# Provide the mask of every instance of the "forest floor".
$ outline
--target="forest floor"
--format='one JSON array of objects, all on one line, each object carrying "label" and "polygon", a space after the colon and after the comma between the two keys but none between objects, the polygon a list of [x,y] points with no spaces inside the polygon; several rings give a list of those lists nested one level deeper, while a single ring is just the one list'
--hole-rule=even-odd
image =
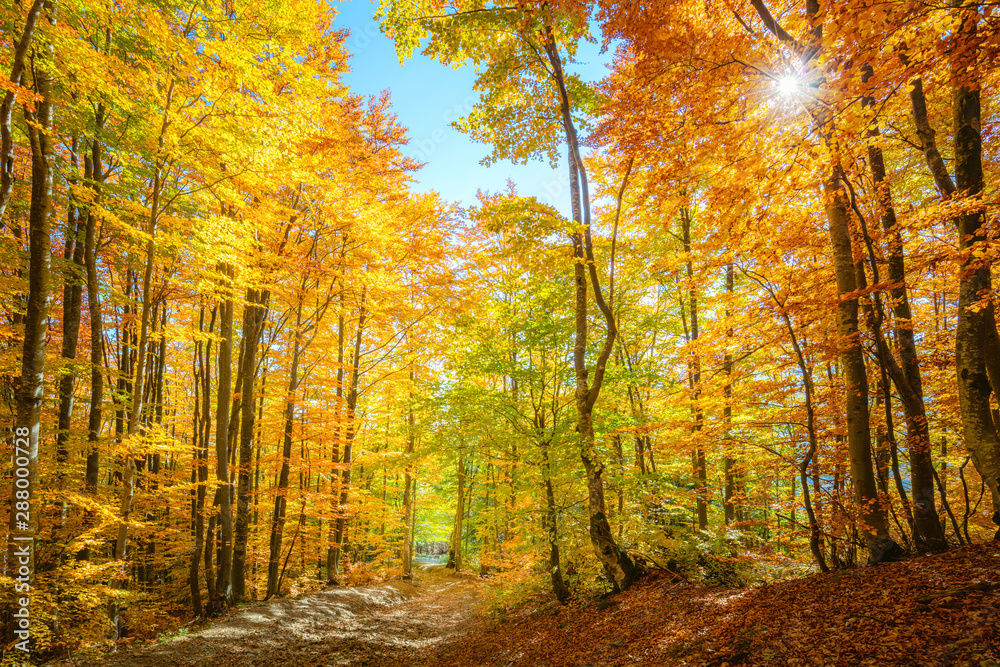
[{"label": "forest floor", "polygon": [[246,667],[280,665],[290,667],[352,666],[361,667],[424,666],[442,641],[461,642],[464,628],[472,618],[472,608],[479,598],[480,581],[474,575],[449,573],[439,566],[416,570],[413,582],[396,580],[374,585],[334,588],[296,599],[285,598],[240,610],[202,630],[155,645],[111,655],[95,661],[80,661],[69,664],[120,667]]},{"label": "forest floor", "polygon": [[206,629],[147,648],[121,652],[102,661],[74,664],[120,667],[210,666],[225,667],[268,665],[386,667],[606,667],[641,665],[669,667],[863,667],[1000,667],[1000,543],[990,542],[875,567],[841,571],[752,588],[736,589],[695,585],[666,572],[649,575],[627,592],[608,598],[577,599],[562,607],[544,593],[503,612],[481,613],[476,608],[488,585],[471,574],[451,574],[438,567],[417,571],[414,583],[398,581],[348,588],[336,588],[297,599],[283,599],[239,611]]},{"label": "forest floor", "polygon": [[937,554],[918,555],[897,563],[821,574],[750,589],[713,588],[687,583],[668,573],[652,574],[627,591],[611,598],[580,600],[562,608],[549,600],[550,595],[509,611],[500,619],[479,618],[462,642],[442,645],[433,667],[608,667],[641,665],[671,667],[807,667],[1000,667],[1000,543],[990,542]]}]

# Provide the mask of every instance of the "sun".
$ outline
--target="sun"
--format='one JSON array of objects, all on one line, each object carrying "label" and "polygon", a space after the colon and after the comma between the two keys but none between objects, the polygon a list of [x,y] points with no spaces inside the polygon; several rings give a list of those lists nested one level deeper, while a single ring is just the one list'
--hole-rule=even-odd
[{"label": "sun", "polygon": [[775,85],[780,95],[787,97],[795,96],[800,90],[800,81],[795,75],[784,75],[775,82]]}]

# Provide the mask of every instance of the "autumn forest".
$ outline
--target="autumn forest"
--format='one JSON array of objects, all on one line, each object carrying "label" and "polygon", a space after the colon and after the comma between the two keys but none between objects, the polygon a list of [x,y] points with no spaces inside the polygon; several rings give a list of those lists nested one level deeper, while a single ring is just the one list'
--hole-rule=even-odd
[{"label": "autumn forest", "polygon": [[[7,531],[2,583],[3,665],[120,655],[160,636],[305,596],[402,591],[407,582],[466,592],[497,628],[528,605],[618,614],[654,590],[757,591],[865,576],[864,596],[889,586],[923,556],[951,574],[924,592],[926,613],[955,586],[979,605],[957,616],[978,643],[957,644],[946,661],[875,664],[998,665],[1000,561],[990,545],[1000,526],[1000,343],[991,268],[1000,250],[996,101],[1000,83],[1000,24],[989,1],[551,0],[506,4],[464,0],[385,0],[365,7],[404,65],[418,57],[474,72],[476,98],[452,126],[479,147],[484,166],[542,161],[563,178],[558,202],[534,195],[528,182],[480,190],[474,201],[454,201],[417,183],[423,168],[388,88],[380,95],[357,94],[343,80],[356,63],[336,4],[321,0],[12,0],[0,6],[0,409],[2,502]],[[742,629],[716,657],[679,651],[646,658],[547,658],[497,663],[455,652],[452,663],[418,657],[337,663],[304,657],[292,664],[866,664],[861,658],[793,657]],[[246,656],[230,662],[124,662],[119,664],[280,664]],[[599,77],[580,60],[583,45],[604,58]]]}]

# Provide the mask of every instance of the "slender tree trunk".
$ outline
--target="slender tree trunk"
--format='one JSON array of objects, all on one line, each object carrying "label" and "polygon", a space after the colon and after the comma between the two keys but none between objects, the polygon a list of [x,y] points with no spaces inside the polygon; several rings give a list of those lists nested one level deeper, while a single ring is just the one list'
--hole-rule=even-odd
[{"label": "slender tree trunk", "polygon": [[459,452],[457,472],[457,501],[449,554],[449,560],[446,567],[460,572],[462,565],[462,544],[463,522],[465,507],[466,462],[463,447]]},{"label": "slender tree trunk", "polygon": [[357,404],[360,373],[361,347],[366,320],[366,287],[363,287],[359,309],[359,319],[357,324],[351,370],[350,383],[346,407],[346,415],[347,421],[345,434],[339,505],[334,541],[336,552],[334,563],[334,573],[339,573],[340,562],[343,552],[348,519],[347,514],[347,505],[351,481],[351,473],[353,454],[353,442],[355,435],[355,413]]},{"label": "slender tree trunk", "polygon": [[[202,377],[205,371],[202,354],[202,340],[195,340],[195,393],[192,443],[195,469],[193,476],[197,482],[196,500],[194,510],[194,546],[189,569],[189,586],[191,594],[193,613],[197,618],[204,614],[200,590],[199,571],[204,543],[205,524],[204,519],[204,509],[206,497],[207,467],[207,452],[203,452],[201,433],[201,397]],[[200,308],[199,331],[204,331],[204,305]]]},{"label": "slender tree trunk", "polygon": [[216,407],[216,471],[217,485],[213,505],[219,505],[218,521],[221,527],[216,591],[223,603],[227,603],[232,595],[232,553],[233,531],[229,476],[230,409],[232,400],[232,372],[233,316],[234,304],[232,292],[233,268],[227,264],[221,264],[217,267],[222,277],[222,297],[219,304],[220,338],[218,349],[218,383]]},{"label": "slender tree trunk", "polygon": [[[162,428],[163,418],[163,389],[165,378],[167,305],[165,301],[161,307],[159,334],[159,348],[156,357],[155,371],[151,376],[153,383],[152,400],[155,409],[154,416],[156,425]],[[152,534],[148,539],[146,554],[144,581],[148,584],[154,583],[156,579],[155,569],[156,559],[156,535]],[[155,493],[159,487],[159,476],[161,472],[161,455],[158,451],[151,455],[150,467],[151,491]],[[155,524],[160,510],[154,509],[147,515],[147,521]]]},{"label": "slender tree trunk", "polygon": [[[922,381],[906,281],[903,241],[898,227],[882,151],[877,142],[880,134],[877,124],[873,122],[869,134],[868,156],[870,169],[877,193],[882,225],[889,239],[889,251],[887,260],[888,278],[893,285],[889,292],[892,298],[896,338],[900,356],[897,390],[908,399],[903,401],[907,425],[907,443],[910,461],[913,516],[913,538],[918,547],[942,549],[947,547],[934,503],[934,483],[929,430],[923,395]],[[873,75],[872,67],[865,65],[863,82]],[[865,97],[865,104],[870,107],[874,106],[874,99]],[[882,356],[891,356],[890,350],[883,350]]]},{"label": "slender tree trunk", "polygon": [[[16,393],[17,406],[14,424],[12,460],[15,470],[12,478],[7,555],[5,574],[33,588],[36,558],[35,539],[38,529],[38,460],[42,404],[44,396],[44,369],[46,346],[46,324],[49,308],[50,274],[50,232],[55,152],[52,133],[53,109],[53,83],[48,69],[54,65],[54,49],[51,42],[37,50],[34,86],[39,99],[27,125],[31,146],[32,182],[29,216],[29,251],[28,296],[24,320],[24,334],[20,384]],[[28,633],[15,629],[15,621],[11,614],[5,640],[29,641]],[[56,4],[53,0],[45,5],[49,25],[55,25]]]},{"label": "slender tree trunk", "polygon": [[407,422],[407,439],[406,452],[407,458],[404,476],[403,512],[404,518],[404,536],[402,548],[403,577],[412,577],[412,534],[413,530],[411,504],[412,464],[412,458],[415,448],[415,418],[413,409],[415,373],[411,364],[409,375],[410,389]]},{"label": "slender tree trunk", "polygon": [[[129,379],[132,373],[133,319],[133,308],[131,304],[133,297],[134,276],[129,268],[123,272],[125,304],[123,304],[118,335],[118,367],[117,392],[111,393],[115,404],[115,442],[116,448],[120,447],[125,433],[128,415],[124,397],[130,393],[131,387]],[[115,470],[114,475],[116,484],[121,483],[121,470]],[[121,457],[119,453],[116,462],[120,463]]]},{"label": "slender tree trunk", "polygon": [[[606,516],[603,476],[604,468],[598,457],[594,436],[592,412],[602,388],[607,362],[614,347],[617,329],[613,312],[603,298],[594,255],[590,228],[591,215],[586,172],[580,153],[562,66],[562,60],[551,29],[546,27],[545,47],[560,98],[560,110],[568,146],[572,208],[575,221],[583,230],[572,235],[574,248],[575,322],[574,366],[576,378],[577,433],[579,437],[581,456],[587,478],[590,537],[593,548],[615,590],[626,590],[641,573],[629,555],[616,543]],[[605,319],[607,329],[604,344],[595,365],[592,383],[586,363],[588,292],[588,276],[598,306]]]},{"label": "slender tree trunk", "polygon": [[410,534],[410,554],[414,553],[415,536],[417,511],[417,481],[415,477],[412,486],[412,510],[410,518],[410,525],[414,527]]},{"label": "slender tree trunk", "polygon": [[[59,404],[56,459],[57,465],[57,475],[60,480],[65,476],[65,467],[69,454],[69,439],[74,401],[74,394],[76,378],[72,363],[76,356],[81,322],[85,240],[80,238],[86,224],[86,211],[71,200],[67,207],[67,225],[64,258],[66,262],[66,274],[63,289],[63,334],[61,356],[66,366],[62,371],[59,383]],[[90,183],[93,179],[92,162],[88,156],[84,163],[84,180]]]},{"label": "slender tree trunk", "polygon": [[[212,341],[210,337],[205,343],[202,380],[202,402],[200,436],[201,434],[202,469],[199,474],[203,475],[206,483],[208,479],[208,465],[211,428],[211,396],[212,374],[211,370],[212,348]],[[213,604],[217,600],[213,562],[213,548],[215,537],[215,527],[216,519],[214,515],[209,517],[206,528],[205,545],[203,555],[205,581],[209,601]],[[213,307],[208,329],[209,334],[214,333],[218,309]],[[207,484],[201,484],[205,489],[206,497],[208,488]]]},{"label": "slender tree trunk", "polygon": [[730,308],[734,289],[734,264],[730,261],[726,268],[726,302],[725,317],[727,322],[726,337],[726,348],[723,365],[725,374],[723,419],[726,426],[726,451],[724,461],[724,504],[725,522],[727,526],[733,524],[736,520],[736,503],[734,499],[736,486],[736,461],[732,452],[731,430],[732,420],[732,377],[733,367],[732,344],[734,332],[730,319],[732,315]]},{"label": "slender tree trunk", "polygon": [[[823,553],[822,536],[819,524],[813,505],[809,485],[809,468],[818,448],[818,442],[815,421],[815,413],[813,401],[814,391],[812,375],[807,365],[787,312],[783,310],[782,314],[795,351],[798,364],[802,375],[805,393],[809,447],[799,466],[800,480],[803,492],[803,504],[807,514],[810,528],[810,549],[821,571],[829,572]],[[794,497],[794,479],[792,492]]]},{"label": "slender tree trunk", "polygon": [[549,541],[549,570],[554,593],[560,603],[565,604],[571,594],[564,581],[560,561],[558,538],[558,510],[556,505],[551,473],[551,468],[549,454],[550,441],[544,439],[541,443],[542,457],[542,472],[546,496],[546,511],[544,518],[543,525]]},{"label": "slender tree trunk", "polygon": [[[964,213],[957,217],[960,248],[965,251],[959,290],[958,321],[955,336],[955,358],[962,423],[966,446],[976,467],[990,490],[993,502],[995,523],[1000,524],[1000,442],[990,409],[991,387],[987,371],[986,349],[991,327],[995,328],[994,306],[988,300],[983,308],[980,303],[992,290],[990,267],[969,250],[985,240],[985,214],[978,210]],[[952,74],[956,79],[953,95],[955,170],[956,194],[965,197],[979,197],[984,189],[982,158],[980,84],[975,71],[974,55],[963,54],[955,57]],[[966,37],[971,42],[978,25],[978,9],[975,4],[956,0],[955,6],[960,8],[961,26],[957,29],[956,44]]]},{"label": "slender tree trunk", "polygon": [[269,291],[248,290],[247,305],[244,314],[244,347],[241,394],[242,408],[238,478],[238,494],[233,566],[233,598],[237,603],[246,599],[246,558],[249,529],[251,486],[250,470],[252,461],[256,403],[255,399],[257,367],[257,353],[267,314]]},{"label": "slender tree trunk", "polygon": [[[339,299],[340,305],[338,320],[337,360],[336,389],[336,423],[334,431],[333,448],[331,456],[331,463],[339,464],[342,414],[344,405],[344,365],[346,340],[345,301],[345,292],[342,288]],[[332,582],[338,573],[339,559],[339,553],[336,540],[336,523],[334,519],[329,535],[329,544],[327,550],[327,579]],[[339,496],[340,478],[334,471],[331,475],[331,492],[336,500],[331,503],[333,512],[337,513],[339,506]],[[346,249],[346,239],[343,247]]]},{"label": "slender tree trunk", "polygon": [[[12,118],[17,96],[17,88],[12,88],[5,91],[0,107],[0,224],[2,224],[4,213],[11,196],[14,180],[14,166]],[[9,79],[14,86],[22,85],[22,78],[25,68],[25,61],[29,51],[38,18],[46,1],[42,0],[34,0],[27,14],[24,28],[16,42]],[[53,17],[56,7],[54,0],[46,7]],[[52,52],[50,47],[45,47],[50,56]],[[36,86],[36,92],[42,93]],[[51,104],[51,100],[47,100],[46,104]]]},{"label": "slender tree trunk", "polygon": [[[263,369],[260,395],[258,405],[255,454],[254,478],[252,491],[253,505],[253,516],[252,521],[254,533],[258,533],[259,523],[260,486],[261,472],[262,428],[265,398],[267,385],[267,366],[265,353],[262,363]],[[256,587],[259,558],[254,558],[251,577]]]},{"label": "slender tree trunk", "polygon": [[300,356],[302,352],[302,321],[303,301],[300,296],[297,308],[291,364],[288,389],[286,398],[281,466],[275,499],[270,536],[267,596],[269,598],[278,593],[281,545],[287,505],[287,495],[290,471],[290,460],[293,441],[293,429],[295,409],[295,395],[298,389]]},{"label": "slender tree trunk", "polygon": [[[87,293],[90,324],[90,353],[91,377],[90,400],[88,415],[88,448],[86,462],[85,487],[88,494],[97,497],[99,466],[99,444],[103,413],[104,387],[104,345],[99,283],[97,273],[97,220],[92,210],[88,208],[84,249],[84,260],[86,267]],[[100,134],[104,124],[105,117],[103,105],[99,105],[96,120],[96,129],[91,151],[92,172],[96,199],[99,182],[104,178],[102,163]],[[89,560],[90,549],[85,547],[78,555],[79,560]],[[85,526],[89,529],[94,519],[93,512],[88,512],[85,518]]]},{"label": "slender tree trunk", "polygon": [[884,511],[881,505],[872,464],[872,455],[868,400],[868,380],[864,357],[859,338],[857,286],[847,211],[847,194],[842,183],[840,165],[830,166],[832,174],[825,180],[824,187],[837,286],[840,298],[837,314],[837,332],[840,343],[845,385],[846,428],[855,498],[863,526],[862,530],[869,553],[869,562],[874,564],[893,559],[899,555],[900,549],[890,537]]},{"label": "slender tree trunk", "polygon": [[697,349],[699,337],[698,304],[698,294],[695,285],[691,247],[691,224],[690,211],[686,208],[682,208],[680,213],[688,283],[688,303],[690,311],[690,332],[689,343],[692,349],[688,364],[692,419],[691,432],[696,445],[692,455],[693,469],[695,481],[696,509],[699,530],[705,530],[708,525],[707,509],[708,505],[707,474],[707,464],[705,452],[700,442],[703,418],[700,404],[701,386],[701,361]]}]

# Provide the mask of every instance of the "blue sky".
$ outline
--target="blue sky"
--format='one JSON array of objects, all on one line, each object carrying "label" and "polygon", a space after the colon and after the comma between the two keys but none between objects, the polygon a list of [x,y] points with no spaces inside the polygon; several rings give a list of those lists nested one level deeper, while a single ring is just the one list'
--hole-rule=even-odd
[{"label": "blue sky", "polygon": [[[504,188],[508,179],[513,179],[521,195],[533,195],[569,214],[569,199],[567,169],[564,160],[555,171],[544,162],[533,161],[526,165],[500,163],[487,168],[478,162],[490,153],[489,147],[471,141],[467,136],[451,127],[450,122],[466,114],[479,96],[473,91],[475,75],[471,68],[452,69],[417,53],[400,67],[393,43],[380,32],[378,23],[372,18],[378,6],[369,0],[349,0],[333,3],[338,12],[336,27],[351,30],[346,46],[352,57],[350,63],[352,71],[343,78],[355,94],[376,95],[387,88],[391,91],[393,109],[408,132],[410,143],[403,149],[406,154],[427,164],[416,175],[418,190],[436,190],[446,200],[468,205],[475,203],[477,188],[496,192]],[[581,45],[578,56],[582,69],[577,70],[593,80],[601,77],[611,56],[599,54],[599,45]]]}]

